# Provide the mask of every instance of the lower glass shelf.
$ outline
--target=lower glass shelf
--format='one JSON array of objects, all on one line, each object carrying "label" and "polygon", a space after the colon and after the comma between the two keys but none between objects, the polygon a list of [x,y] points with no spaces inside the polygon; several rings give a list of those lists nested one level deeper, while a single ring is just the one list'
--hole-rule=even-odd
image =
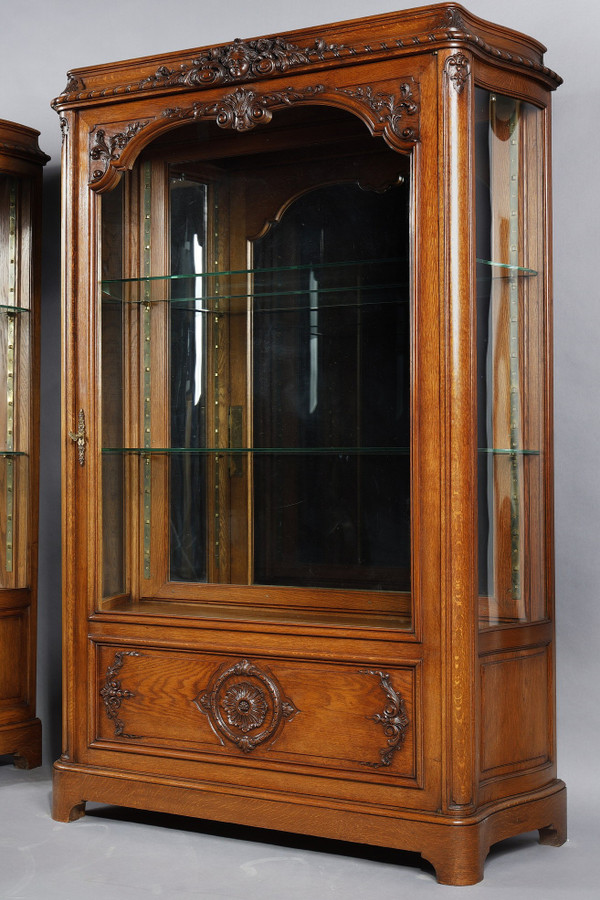
[{"label": "lower glass shelf", "polygon": [[202,454],[214,455],[247,454],[300,455],[409,455],[409,448],[401,447],[304,447],[298,448],[246,447],[242,448],[208,447],[197,448],[183,447],[172,448],[140,447],[125,447],[123,448],[102,448],[102,453],[107,455],[130,454],[144,456],[155,455]]}]

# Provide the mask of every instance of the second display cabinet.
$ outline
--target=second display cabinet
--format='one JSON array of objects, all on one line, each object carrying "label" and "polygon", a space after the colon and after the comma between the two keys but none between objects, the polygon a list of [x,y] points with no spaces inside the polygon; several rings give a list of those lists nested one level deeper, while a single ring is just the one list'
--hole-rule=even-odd
[{"label": "second display cabinet", "polygon": [[554,719],[550,276],[549,255],[549,93],[561,80],[541,63],[543,48],[532,39],[477,19],[456,5],[441,5],[316,29],[71,72],[67,89],[55,102],[64,131],[64,360],[65,753],[55,765],[54,816],[73,819],[93,800],[419,851],[432,862],[441,881],[464,885],[479,880],[490,843],[535,828],[545,843],[561,843],[565,835],[565,789],[556,778]]}]

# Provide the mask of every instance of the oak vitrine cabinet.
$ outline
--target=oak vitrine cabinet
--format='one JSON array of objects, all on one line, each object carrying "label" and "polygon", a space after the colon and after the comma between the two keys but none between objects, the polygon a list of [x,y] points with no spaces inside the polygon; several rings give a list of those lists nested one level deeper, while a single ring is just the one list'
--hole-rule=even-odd
[{"label": "oak vitrine cabinet", "polygon": [[40,223],[42,168],[48,157],[38,149],[38,131],[0,119],[0,386],[0,594],[0,755],[11,755],[17,767],[28,768],[41,765],[41,724],[35,713],[36,663],[39,433],[39,336]]},{"label": "oak vitrine cabinet", "polygon": [[443,4],[299,32],[73,71],[56,104],[64,134],[64,571],[65,661],[64,753],[55,766],[54,816],[62,821],[83,814],[86,801],[99,801],[419,851],[445,883],[477,882],[491,842],[537,828],[544,844],[564,841],[566,789],[556,778],[554,719],[549,161],[550,93],[561,80],[543,65],[541,44],[520,34],[482,21],[455,5]]}]

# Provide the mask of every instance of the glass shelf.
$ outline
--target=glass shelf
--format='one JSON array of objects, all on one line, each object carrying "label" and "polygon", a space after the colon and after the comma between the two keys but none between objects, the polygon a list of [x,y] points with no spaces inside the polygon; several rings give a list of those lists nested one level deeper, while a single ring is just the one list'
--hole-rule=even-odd
[{"label": "glass shelf", "polygon": [[540,456],[540,450],[523,449],[497,448],[478,448],[478,453],[483,453],[492,455],[507,456]]},{"label": "glass shelf", "polygon": [[337,455],[341,456],[358,455],[409,455],[409,448],[405,447],[317,447],[287,448],[264,448],[260,447],[248,448],[233,448],[221,447],[199,448],[156,448],[126,447],[122,448],[109,447],[101,449],[103,454],[130,454],[143,456],[156,455],[196,454],[219,455],[261,454],[284,455]]},{"label": "glass shelf", "polygon": [[491,277],[508,277],[512,275],[526,276],[533,277],[538,275],[538,271],[530,268],[493,261],[479,258],[476,259],[477,264],[486,266],[496,270],[500,270],[500,273],[495,274]]},{"label": "glass shelf", "polygon": [[8,313],[26,313],[30,311],[27,307],[20,307],[8,304],[0,304],[0,311]]},{"label": "glass shelf", "polygon": [[[361,296],[356,302],[342,303],[327,303],[278,306],[253,310],[255,314],[264,314],[278,312],[318,311],[337,309],[363,309],[369,306],[396,305],[409,303],[408,295],[385,299],[380,296],[370,299],[364,297],[364,292],[399,290],[408,291],[408,283],[396,283],[398,284],[340,286],[333,288],[321,288],[317,291],[320,299],[323,295],[346,294],[353,292],[360,292]],[[311,293],[308,289],[291,290],[283,288],[274,292],[247,292],[232,294],[222,294],[210,296],[197,296],[149,298],[123,298],[105,293],[101,294],[103,303],[126,304],[141,306],[166,303],[175,308],[182,304],[199,302],[243,300],[245,299],[262,300],[270,298],[295,297],[310,297]],[[216,306],[195,308],[184,307],[182,311],[187,313],[215,315],[231,314],[228,311]],[[247,314],[244,309],[241,314]]]},{"label": "glass shelf", "polygon": [[0,458],[7,458],[26,457],[28,454],[22,451],[6,450],[0,449]]},{"label": "glass shelf", "polygon": [[173,274],[110,279],[104,279],[99,283],[103,286],[113,284],[143,284],[148,282],[173,281],[189,279],[202,279],[228,277],[235,275],[241,275],[245,276],[263,274],[304,272],[313,271],[318,272],[334,268],[348,268],[364,266],[383,265],[392,263],[407,264],[407,260],[401,256],[377,259],[349,260],[334,262],[307,264],[292,266],[263,267],[227,270],[221,271],[217,270],[206,272],[193,272],[181,274]]}]

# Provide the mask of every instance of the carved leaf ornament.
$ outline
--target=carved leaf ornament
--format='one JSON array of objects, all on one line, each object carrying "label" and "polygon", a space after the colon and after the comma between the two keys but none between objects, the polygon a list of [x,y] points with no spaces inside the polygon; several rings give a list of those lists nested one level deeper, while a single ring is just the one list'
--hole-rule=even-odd
[{"label": "carved leaf ornament", "polygon": [[387,701],[382,712],[368,717],[383,727],[384,734],[387,739],[387,746],[379,750],[381,762],[364,762],[363,765],[373,768],[388,767],[392,764],[394,753],[399,750],[404,740],[409,721],[403,698],[393,688],[389,674],[381,671],[361,670],[361,674],[372,675],[379,678],[381,687],[385,694]]},{"label": "carved leaf ornament", "polygon": [[140,657],[140,653],[136,651],[116,651],[113,663],[107,669],[104,684],[100,691],[100,695],[104,703],[107,717],[114,723],[115,736],[133,738],[137,736],[125,733],[125,724],[120,717],[120,711],[123,700],[135,698],[135,693],[123,687],[121,681],[116,677],[122,667],[127,656]]}]

